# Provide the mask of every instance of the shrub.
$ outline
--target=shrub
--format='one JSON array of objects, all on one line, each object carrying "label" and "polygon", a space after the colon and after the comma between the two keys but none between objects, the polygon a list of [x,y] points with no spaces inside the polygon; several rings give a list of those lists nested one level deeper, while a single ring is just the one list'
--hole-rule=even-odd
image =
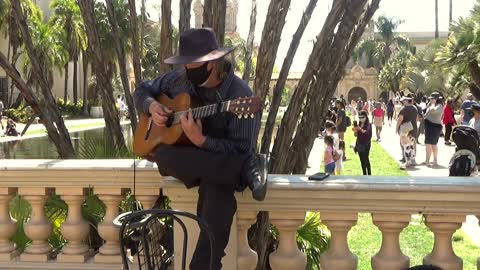
[{"label": "shrub", "polygon": [[13,108],[5,110],[5,115],[8,119],[9,118],[18,123],[27,123],[30,118],[32,117],[33,113],[31,107],[27,106],[28,107],[24,107],[16,109]]},{"label": "shrub", "polygon": [[83,102],[84,101],[80,100],[75,105],[72,101],[68,100],[66,101],[60,98],[58,99],[57,100],[57,105],[59,108],[62,114],[63,115],[76,116],[81,115],[82,112]]}]

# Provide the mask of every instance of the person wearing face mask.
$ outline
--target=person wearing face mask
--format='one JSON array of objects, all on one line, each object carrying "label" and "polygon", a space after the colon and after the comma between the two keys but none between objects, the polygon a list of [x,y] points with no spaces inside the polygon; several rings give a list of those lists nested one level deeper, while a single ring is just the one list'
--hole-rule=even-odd
[{"label": "person wearing face mask", "polygon": [[359,120],[359,125],[352,128],[354,134],[357,138],[354,150],[359,156],[363,173],[363,175],[371,175],[371,167],[369,159],[369,155],[371,146],[372,128],[368,118],[368,113],[365,111],[360,111],[358,116]]},{"label": "person wearing face mask", "polygon": [[[262,112],[256,113],[255,118],[239,119],[234,115],[229,113],[217,114],[201,120],[194,119],[190,111],[180,121],[185,135],[195,146],[160,145],[150,156],[157,164],[161,174],[175,177],[183,182],[187,188],[199,186],[199,196],[197,210],[197,215],[204,220],[212,231],[215,239],[214,254],[210,255],[207,235],[201,232],[190,266],[192,270],[209,269],[209,257],[213,256],[213,269],[217,270],[222,268],[221,261],[229,239],[230,230],[236,209],[235,191],[242,191],[247,187],[251,188],[254,199],[262,201],[266,193],[267,176],[265,156],[255,154]],[[181,34],[179,44],[179,55],[165,59],[165,63],[183,66],[180,68],[163,74],[153,81],[143,82],[134,93],[135,106],[139,112],[150,114],[155,125],[165,126],[168,116],[173,113],[171,109],[157,102],[155,98],[162,93],[172,98],[181,93],[187,93],[205,105],[253,95],[248,85],[235,75],[232,65],[223,58],[234,49],[228,48],[218,48],[213,30],[208,28],[186,30]]]},{"label": "person wearing face mask", "polygon": [[[426,160],[421,164],[428,166],[437,167],[438,165],[437,161],[438,151],[438,141],[443,128],[442,124],[443,108],[443,100],[438,92],[433,92],[429,98],[430,102],[427,106],[427,109],[424,117],[425,119],[425,136],[426,156]],[[430,158],[433,153],[433,162],[434,163],[430,164]]]}]

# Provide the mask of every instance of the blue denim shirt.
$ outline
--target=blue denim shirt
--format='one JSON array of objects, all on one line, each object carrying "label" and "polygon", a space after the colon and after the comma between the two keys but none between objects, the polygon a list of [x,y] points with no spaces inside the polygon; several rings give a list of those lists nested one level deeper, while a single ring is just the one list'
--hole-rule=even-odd
[{"label": "blue denim shirt", "polygon": [[[232,154],[252,153],[255,151],[260,127],[262,113],[258,112],[254,118],[238,119],[233,113],[226,118],[226,126],[227,130],[225,138],[220,138],[213,136],[212,132],[204,127],[203,132],[206,137],[206,142],[200,147],[208,151]],[[182,68],[164,74],[154,80],[143,82],[136,90],[134,94],[135,105],[138,111],[142,113],[149,113],[149,107],[158,95],[165,94],[172,98],[181,93],[185,92],[193,96],[198,96],[197,92],[186,76],[185,70]],[[219,87],[218,92],[224,102],[225,101],[247,96],[252,96],[253,93],[248,84],[236,76],[231,68]],[[202,119],[202,124],[204,124],[205,119]]]}]

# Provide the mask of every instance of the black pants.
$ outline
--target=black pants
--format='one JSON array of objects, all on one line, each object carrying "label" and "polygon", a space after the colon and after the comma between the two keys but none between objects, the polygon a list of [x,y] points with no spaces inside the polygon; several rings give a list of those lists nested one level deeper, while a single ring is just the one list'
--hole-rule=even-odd
[{"label": "black pants", "polygon": [[365,151],[358,152],[358,153],[360,160],[363,173],[363,175],[371,175],[371,167],[370,163],[369,156],[371,145],[372,144],[368,144],[364,150]]},{"label": "black pants", "polygon": [[[159,170],[162,175],[168,175],[179,179],[189,188],[199,185],[199,197],[197,205],[197,215],[206,221],[215,238],[215,247],[213,257],[214,266],[213,269],[218,270],[222,268],[221,259],[225,255],[224,251],[228,243],[232,221],[237,207],[234,192],[243,190],[246,186],[242,181],[242,168],[248,155],[230,155],[208,152],[194,147],[162,145],[156,149],[154,159],[157,163]],[[201,233],[190,265],[190,269],[195,270],[204,270],[209,269],[209,258],[208,238],[206,234]]]},{"label": "black pants", "polygon": [[449,124],[445,125],[446,132],[445,136],[444,140],[445,138],[445,141],[450,141],[451,139],[451,137],[453,126],[452,124]]}]

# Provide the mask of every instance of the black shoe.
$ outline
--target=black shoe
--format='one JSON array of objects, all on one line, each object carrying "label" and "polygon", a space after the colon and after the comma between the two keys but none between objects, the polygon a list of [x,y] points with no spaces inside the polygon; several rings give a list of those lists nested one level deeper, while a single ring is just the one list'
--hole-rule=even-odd
[{"label": "black shoe", "polygon": [[405,158],[403,158],[399,160],[400,162],[405,163],[406,162]]},{"label": "black shoe", "polygon": [[267,160],[265,154],[254,154],[247,158],[244,168],[246,181],[250,189],[251,189],[253,198],[258,201],[263,201],[265,197],[267,189]]}]

